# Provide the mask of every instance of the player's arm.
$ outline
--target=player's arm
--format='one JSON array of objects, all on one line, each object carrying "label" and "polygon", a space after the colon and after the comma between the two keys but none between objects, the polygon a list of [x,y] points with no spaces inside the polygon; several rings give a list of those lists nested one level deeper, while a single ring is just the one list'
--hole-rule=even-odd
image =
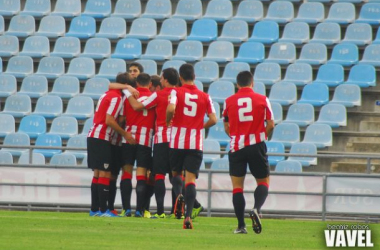
[{"label": "player's arm", "polygon": [[265,115],[266,125],[265,127],[267,136],[268,137],[272,134],[275,124],[274,125],[273,113],[270,102],[268,98],[266,98],[266,105],[267,103]]},{"label": "player's arm", "polygon": [[130,144],[136,144],[136,142],[131,133],[130,132],[126,132],[124,129],[120,127],[118,123],[112,115],[106,114],[106,125],[110,127],[125,138]]},{"label": "player's arm", "polygon": [[266,128],[265,126],[267,137],[268,137],[272,134],[275,124],[274,125],[274,120],[266,120]]},{"label": "player's arm", "polygon": [[131,86],[126,84],[114,83],[110,83],[109,86],[110,91],[111,89],[128,90],[131,94],[137,98],[139,97],[139,93],[136,89]]},{"label": "player's arm", "polygon": [[169,126],[171,121],[173,117],[175,112],[176,106],[176,105],[171,103],[167,106],[166,115],[166,125]]},{"label": "player's arm", "polygon": [[208,116],[209,119],[208,120],[204,125],[204,129],[207,129],[213,126],[217,123],[217,118],[215,113],[212,113],[208,114]]}]

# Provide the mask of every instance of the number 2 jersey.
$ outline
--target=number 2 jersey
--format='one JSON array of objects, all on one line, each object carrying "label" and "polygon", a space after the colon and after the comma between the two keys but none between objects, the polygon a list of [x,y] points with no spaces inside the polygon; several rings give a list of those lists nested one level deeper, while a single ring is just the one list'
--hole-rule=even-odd
[{"label": "number 2 jersey", "polygon": [[170,94],[170,103],[176,105],[176,108],[174,116],[172,120],[171,135],[169,147],[177,149],[190,149],[203,150],[203,143],[202,132],[204,125],[204,118],[205,114],[215,113],[215,109],[209,95],[201,91],[194,85],[185,84],[181,87],[172,90]]},{"label": "number 2 jersey", "polygon": [[223,113],[224,121],[229,123],[230,127],[230,134],[231,138],[230,145],[230,151],[233,152],[237,151],[247,146],[255,144],[266,140],[267,138],[265,126],[265,120],[273,120],[273,114],[270,103],[267,97],[254,92],[251,88],[241,88],[238,92],[225,100]]}]

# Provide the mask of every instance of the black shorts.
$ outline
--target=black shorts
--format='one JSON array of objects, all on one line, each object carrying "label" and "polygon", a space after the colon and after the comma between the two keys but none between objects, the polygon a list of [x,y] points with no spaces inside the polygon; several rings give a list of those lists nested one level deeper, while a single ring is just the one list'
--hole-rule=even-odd
[{"label": "black shorts", "polygon": [[122,146],[112,145],[111,143],[111,158],[112,156],[111,163],[111,172],[113,176],[118,176],[123,165],[123,155]]},{"label": "black shorts", "polygon": [[171,170],[176,172],[180,172],[183,170],[196,174],[198,176],[199,171],[203,158],[203,151],[199,150],[189,149],[174,149],[170,148],[169,151],[169,158]]},{"label": "black shorts", "polygon": [[94,138],[88,137],[87,139],[88,167],[94,170],[107,171],[111,171],[112,166],[111,161],[112,158],[111,153],[111,143],[108,141],[96,138]]},{"label": "black shorts", "polygon": [[171,172],[169,158],[169,143],[160,143],[158,144],[154,144],[153,151],[153,174],[160,174],[164,175]]},{"label": "black shorts", "polygon": [[269,176],[270,172],[270,169],[267,157],[267,148],[265,142],[260,142],[260,143],[248,146],[233,153],[229,152],[228,157],[229,155],[229,172],[231,176],[241,177],[246,175],[247,171],[247,163],[252,175],[257,179],[265,178]]},{"label": "black shorts", "polygon": [[145,146],[137,144],[133,145],[129,144],[124,144],[123,142],[122,146],[123,158],[123,165],[127,165],[126,164],[134,166],[134,165],[136,161],[136,166],[141,167],[148,169],[152,169],[152,148],[150,147]]}]

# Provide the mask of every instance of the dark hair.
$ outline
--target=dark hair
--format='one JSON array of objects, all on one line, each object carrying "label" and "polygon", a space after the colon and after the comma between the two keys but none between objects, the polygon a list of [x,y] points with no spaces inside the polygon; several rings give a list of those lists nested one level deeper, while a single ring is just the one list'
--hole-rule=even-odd
[{"label": "dark hair", "polygon": [[149,74],[144,73],[140,73],[137,77],[137,84],[141,86],[145,86],[144,87],[148,86],[151,80],[151,78]]},{"label": "dark hair", "polygon": [[162,85],[160,81],[160,76],[156,75],[152,75],[151,78],[152,85],[155,87],[160,86],[162,89]]},{"label": "dark hair", "polygon": [[137,62],[134,62],[130,63],[130,64],[128,68],[129,68],[133,66],[137,67],[139,69],[140,73],[143,73],[144,72],[144,68],[143,67],[140,63]]},{"label": "dark hair", "polygon": [[127,84],[133,87],[136,87],[136,82],[135,78],[131,76],[128,72],[124,72],[126,73],[119,73],[116,78],[116,82],[119,83],[123,84]]},{"label": "dark hair", "polygon": [[174,86],[178,85],[179,81],[179,75],[177,70],[173,68],[167,68],[162,71],[162,77],[167,80],[169,84]]},{"label": "dark hair", "polygon": [[249,71],[243,71],[238,74],[236,80],[237,78],[237,85],[239,85],[241,87],[246,87],[250,85],[253,79],[253,76],[251,72]]},{"label": "dark hair", "polygon": [[180,66],[179,70],[179,74],[185,82],[186,81],[193,81],[195,78],[194,67],[190,64],[184,64]]}]

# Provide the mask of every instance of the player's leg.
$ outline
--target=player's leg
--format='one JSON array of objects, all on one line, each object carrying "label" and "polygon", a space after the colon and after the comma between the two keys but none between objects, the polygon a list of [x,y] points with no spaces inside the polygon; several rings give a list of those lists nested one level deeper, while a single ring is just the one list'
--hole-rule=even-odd
[{"label": "player's leg", "polygon": [[101,213],[105,213],[108,209],[108,202],[109,188],[111,173],[108,171],[99,170],[98,189],[99,199],[100,211]]},{"label": "player's leg", "polygon": [[147,170],[151,167],[152,161],[151,157],[152,153],[152,148],[147,146],[137,145],[136,160],[137,165],[136,176],[137,183],[136,186],[136,194],[137,198],[136,205],[136,212],[135,216],[138,217],[142,217],[143,215],[144,207],[144,203],[146,199],[146,192]]},{"label": "player's leg", "polygon": [[91,186],[91,205],[90,216],[98,216],[99,214],[99,202],[98,189],[98,185],[99,171],[95,169],[93,171],[93,176]]},{"label": "player's leg", "polygon": [[143,206],[144,212],[144,218],[151,218],[150,207],[151,198],[154,194],[154,183],[155,185],[154,177],[151,171],[149,169],[147,172],[146,190],[145,194],[145,198]]},{"label": "player's leg", "polygon": [[112,157],[111,162],[111,174],[109,190],[108,205],[108,209],[117,216],[117,212],[114,207],[114,206],[117,190],[117,185],[116,185],[119,174],[123,164],[122,153],[122,147],[120,146],[115,145],[111,145],[112,150],[111,153]]},{"label": "player's leg", "polygon": [[132,183],[132,178],[133,166],[135,161],[136,149],[136,145],[124,144],[122,145],[123,159],[123,163],[121,179],[120,184],[121,195],[123,208],[121,215],[124,216],[130,217],[131,215],[131,205]]},{"label": "player's leg", "polygon": [[170,147],[169,152],[169,160],[172,173],[173,177],[172,176],[172,181],[173,189],[176,199],[174,207],[174,212],[175,216],[177,219],[181,219],[183,215],[184,211],[184,198],[182,194],[183,178],[182,172],[183,172],[184,161],[185,155],[185,151],[182,149],[171,149]]}]

